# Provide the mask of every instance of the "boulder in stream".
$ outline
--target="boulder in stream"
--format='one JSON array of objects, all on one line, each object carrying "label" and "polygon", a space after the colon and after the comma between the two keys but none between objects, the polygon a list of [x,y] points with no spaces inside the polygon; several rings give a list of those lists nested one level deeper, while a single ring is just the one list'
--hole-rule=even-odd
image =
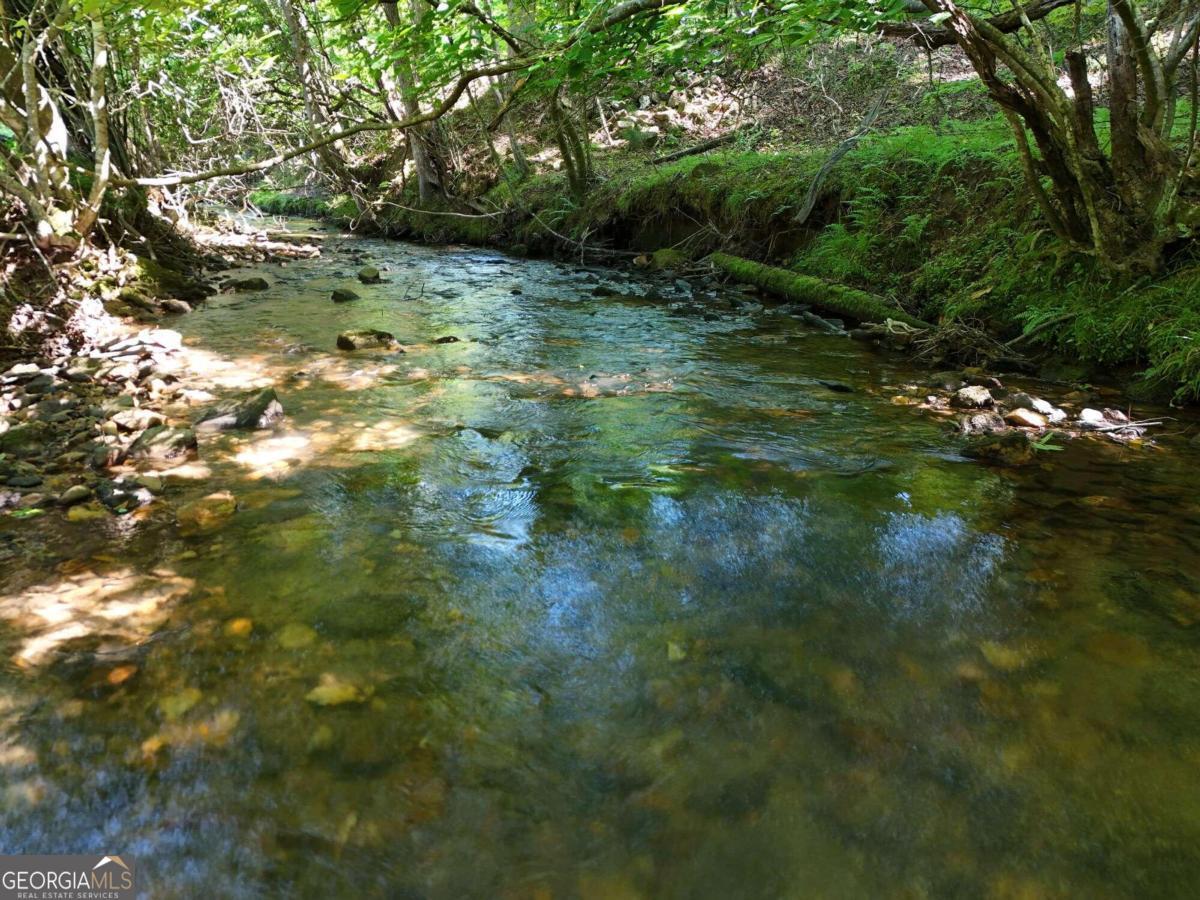
[{"label": "boulder in stream", "polygon": [[1035,450],[1023,431],[1009,430],[1001,433],[985,435],[973,439],[962,452],[966,456],[990,464],[1002,466],[1018,466],[1033,462]]},{"label": "boulder in stream", "polygon": [[1041,429],[1045,428],[1048,423],[1047,418],[1039,413],[1023,407],[1019,407],[1006,413],[1004,417],[1005,422],[1013,426]]},{"label": "boulder in stream", "polygon": [[950,403],[957,408],[991,408],[994,404],[994,400],[989,390],[981,385],[968,385],[957,390]]},{"label": "boulder in stream", "polygon": [[223,286],[226,290],[240,292],[246,292],[266,290],[271,286],[265,278],[258,276],[228,279]]},{"label": "boulder in stream", "polygon": [[1004,431],[1006,427],[1004,420],[995,411],[981,411],[964,415],[959,420],[959,428],[961,433],[967,436],[992,433]]},{"label": "boulder in stream", "polygon": [[110,510],[118,514],[124,514],[154,501],[150,492],[136,484],[123,478],[115,480],[103,479],[96,484],[95,492],[97,499]]},{"label": "boulder in stream", "polygon": [[274,388],[265,388],[242,396],[220,402],[206,409],[196,421],[195,428],[199,431],[254,430],[270,428],[282,418],[284,411]]},{"label": "boulder in stream", "polygon": [[386,331],[371,329],[363,329],[343,332],[338,335],[337,342],[338,349],[350,351],[366,349],[386,349],[399,350],[399,346],[394,336]]},{"label": "boulder in stream", "polygon": [[357,275],[360,282],[364,284],[376,284],[381,283],[382,279],[378,268],[371,266],[364,266],[359,271]]},{"label": "boulder in stream", "polygon": [[341,288],[332,290],[331,299],[336,303],[345,303],[360,299],[360,296],[352,290]]},{"label": "boulder in stream", "polygon": [[91,488],[83,484],[76,484],[65,490],[58,498],[58,503],[64,507],[69,507],[81,502],[88,500],[92,495]]},{"label": "boulder in stream", "polygon": [[161,425],[146,429],[130,446],[125,455],[125,459],[133,461],[143,460],[147,461],[172,463],[196,457],[198,453],[197,437],[193,429],[184,427],[170,427]]}]

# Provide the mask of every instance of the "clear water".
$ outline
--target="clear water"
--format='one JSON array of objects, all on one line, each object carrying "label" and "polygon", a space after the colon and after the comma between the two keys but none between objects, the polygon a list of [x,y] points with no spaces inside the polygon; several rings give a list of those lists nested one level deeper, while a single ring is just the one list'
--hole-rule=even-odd
[{"label": "clear water", "polygon": [[[132,855],[148,895],[461,898],[1158,897],[1191,895],[1200,876],[1200,456],[1179,438],[1145,450],[1081,441],[1022,470],[995,470],[961,458],[942,424],[890,400],[921,372],[778,315],[677,315],[619,274],[471,251],[332,237],[321,260],[258,267],[274,284],[265,294],[223,296],[177,323],[195,355],[195,385],[276,384],[290,418],[280,432],[204,439],[202,480],[172,483],[172,506],[221,488],[238,495],[240,511],[212,533],[181,536],[167,507],[118,521],[68,523],[57,517],[0,523],[0,851],[106,852]],[[409,349],[405,355],[334,352],[336,332],[351,327],[387,328]],[[305,698],[330,675],[362,701],[321,708]],[[366,261],[386,269],[384,285],[361,287],[352,276]],[[363,299],[335,306],[331,288],[352,287]],[[596,298],[596,278],[631,296]],[[821,386],[829,378],[855,386],[851,395]]]}]

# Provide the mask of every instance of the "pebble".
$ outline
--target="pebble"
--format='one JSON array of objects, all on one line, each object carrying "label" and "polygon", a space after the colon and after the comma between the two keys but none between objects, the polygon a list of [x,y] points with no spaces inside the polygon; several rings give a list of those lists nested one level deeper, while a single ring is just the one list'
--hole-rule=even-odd
[{"label": "pebble", "polygon": [[309,626],[303,623],[293,622],[283,626],[276,635],[276,640],[280,647],[288,650],[299,649],[310,646],[317,640],[317,632]]},{"label": "pebble", "polygon": [[88,486],[81,484],[76,484],[66,490],[59,496],[58,501],[61,506],[68,507],[86,500],[92,496],[92,490]]},{"label": "pebble", "polygon": [[250,618],[243,617],[239,617],[230,620],[225,623],[223,630],[224,634],[228,637],[239,638],[244,638],[249,637],[252,632],[254,627],[253,622]]},{"label": "pebble", "polygon": [[350,704],[360,704],[366,702],[373,692],[369,689],[365,689],[354,683],[343,679],[333,673],[323,673],[320,677],[319,684],[308,693],[305,698],[308,702],[318,706],[326,707]]}]

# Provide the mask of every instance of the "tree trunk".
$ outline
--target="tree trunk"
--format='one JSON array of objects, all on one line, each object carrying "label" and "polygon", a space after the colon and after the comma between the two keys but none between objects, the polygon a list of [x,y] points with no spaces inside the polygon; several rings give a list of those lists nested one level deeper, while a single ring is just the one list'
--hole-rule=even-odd
[{"label": "tree trunk", "polygon": [[[1186,179],[1186,159],[1181,160],[1168,141],[1174,117],[1175,74],[1179,59],[1178,38],[1172,43],[1174,58],[1163,58],[1131,0],[1109,0],[1107,46],[1110,81],[1111,147],[1107,157],[1096,136],[1094,105],[1085,56],[1080,48],[1065,55],[1073,98],[1058,84],[1058,69],[1048,49],[1031,33],[1028,47],[1016,41],[994,21],[977,19],[963,11],[954,0],[920,0],[931,12],[946,16],[946,30],[966,54],[993,99],[1000,105],[1013,127],[1026,178],[1053,231],[1075,249],[1093,255],[1102,266],[1129,271],[1155,271],[1162,266],[1165,246],[1176,237],[1177,207],[1182,194],[1175,188]],[[1173,13],[1180,19],[1176,31],[1194,41],[1194,8],[1185,3]],[[1023,7],[1017,6],[1019,20],[1030,32],[1033,27]],[[1012,77],[1002,77],[998,67],[1007,68]],[[1035,157],[1027,137],[1031,136],[1038,151]],[[1043,177],[1049,179],[1049,192],[1042,186]]]},{"label": "tree trunk", "polygon": [[109,135],[109,118],[107,94],[107,76],[109,47],[102,14],[96,11],[92,17],[93,57],[92,66],[90,111],[93,127],[94,176],[87,200],[75,220],[74,229],[82,238],[86,238],[95,226],[108,184],[111,170],[111,159]]},{"label": "tree trunk", "polygon": [[[315,136],[332,131],[332,125],[327,110],[327,94],[321,82],[321,75],[312,63],[312,56],[307,29],[307,18],[294,0],[277,0],[277,5],[283,19],[289,39],[292,61],[301,91],[310,134]],[[332,177],[343,189],[349,189],[354,183],[344,159],[336,143],[326,143],[317,148],[315,152],[326,174]]]},{"label": "tree trunk", "polygon": [[[407,130],[407,138],[410,145],[418,186],[418,194],[422,203],[430,203],[441,193],[437,169],[428,143],[429,131],[426,127],[417,127]],[[415,94],[416,82],[413,69],[406,59],[397,59],[393,68],[395,81],[399,89],[399,105],[404,115],[393,112],[398,118],[410,118],[420,114],[419,105]],[[385,0],[381,3],[388,25],[394,30],[399,30],[402,25],[395,0]],[[419,24],[422,14],[417,2],[413,0],[411,10],[414,25]],[[389,104],[396,103],[396,98],[389,97]]]}]

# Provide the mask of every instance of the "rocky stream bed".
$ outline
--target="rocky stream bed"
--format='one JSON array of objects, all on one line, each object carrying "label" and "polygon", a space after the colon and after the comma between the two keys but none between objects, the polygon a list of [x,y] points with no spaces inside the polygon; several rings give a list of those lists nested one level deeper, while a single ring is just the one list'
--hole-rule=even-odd
[{"label": "rocky stream bed", "polygon": [[7,852],[128,851],[159,896],[361,895],[443,897],[1172,896],[1199,878],[1200,724],[1200,482],[1194,420],[1181,411],[1130,409],[1108,390],[968,369],[934,373],[844,334],[824,316],[709,280],[368,240],[290,221],[320,252],[256,253],[211,276],[219,291],[186,315],[118,323],[72,353],[21,362],[0,375],[0,834]]}]

